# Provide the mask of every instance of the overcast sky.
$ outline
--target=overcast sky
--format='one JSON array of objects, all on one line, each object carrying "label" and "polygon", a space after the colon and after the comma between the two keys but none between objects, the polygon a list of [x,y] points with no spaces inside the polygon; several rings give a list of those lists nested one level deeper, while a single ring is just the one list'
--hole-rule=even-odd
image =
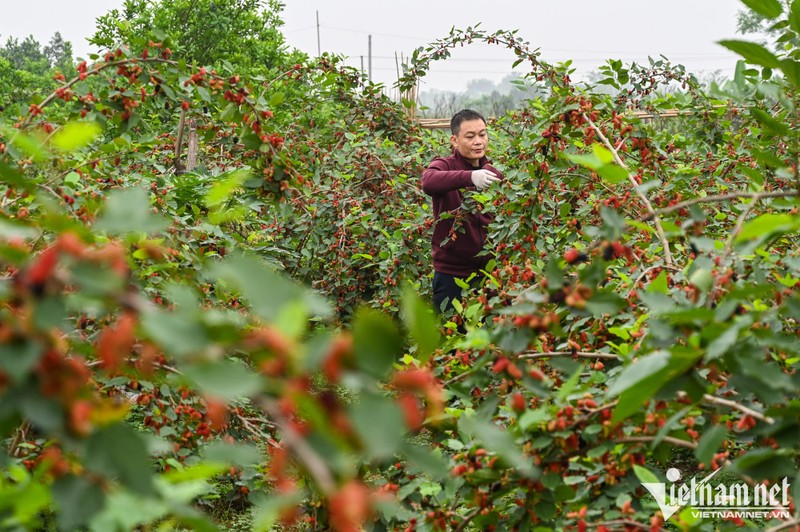
[{"label": "overcast sky", "polygon": [[[541,50],[543,59],[550,62],[571,60],[580,73],[594,70],[608,58],[642,62],[662,54],[675,63],[685,64],[694,73],[719,71],[724,75],[732,75],[736,57],[716,43],[721,39],[736,38],[736,13],[744,7],[740,0],[565,0],[561,1],[461,0],[455,1],[417,0],[391,1],[369,0],[284,0],[284,31],[288,44],[313,55],[317,53],[317,11],[319,15],[319,36],[322,50],[349,55],[352,66],[368,65],[368,36],[372,35],[372,79],[391,85],[397,78],[396,55],[408,56],[414,49],[447,35],[452,27],[464,28],[478,24],[485,30],[518,30],[518,36]],[[91,51],[85,39],[93,33],[96,17],[122,4],[124,0],[0,0],[0,40],[4,43],[9,36],[22,38],[31,34],[45,44],[56,30],[72,43],[77,56]],[[495,46],[474,44],[455,51],[450,59],[436,62],[421,87],[462,91],[470,79],[487,78],[496,82],[510,72],[514,57],[512,52]]]}]

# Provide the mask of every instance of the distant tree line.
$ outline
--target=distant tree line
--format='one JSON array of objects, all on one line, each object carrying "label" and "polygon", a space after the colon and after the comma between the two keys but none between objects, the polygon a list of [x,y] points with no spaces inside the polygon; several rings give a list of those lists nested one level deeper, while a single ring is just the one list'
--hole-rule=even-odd
[{"label": "distant tree line", "polygon": [[70,42],[64,40],[60,33],[56,32],[48,43],[44,46],[31,35],[20,41],[18,38],[9,37],[0,48],[0,107],[27,98],[34,94],[39,94],[55,86],[54,76],[58,71],[66,76],[74,75],[75,71],[72,46]]}]

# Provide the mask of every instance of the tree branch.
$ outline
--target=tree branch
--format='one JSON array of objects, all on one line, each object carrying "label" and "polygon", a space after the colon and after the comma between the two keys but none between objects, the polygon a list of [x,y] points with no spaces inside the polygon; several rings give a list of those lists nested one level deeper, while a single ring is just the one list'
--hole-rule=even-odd
[{"label": "tree branch", "polygon": [[479,515],[481,508],[477,508],[465,516],[463,520],[458,527],[454,529],[454,532],[462,532],[477,515]]},{"label": "tree branch", "polygon": [[182,105],[181,109],[174,154],[174,159],[173,163],[176,174],[182,174],[186,167],[180,162],[183,140],[183,135],[185,124],[186,114],[186,110]]},{"label": "tree branch", "polygon": [[724,406],[737,410],[743,413],[768,424],[774,424],[775,420],[772,418],[743,405],[734,401],[718,397],[708,394],[703,394],[703,400],[707,402]]},{"label": "tree branch", "polygon": [[[668,436],[666,436],[660,439],[663,442],[693,450],[697,448],[697,443],[676,438]],[[656,436],[632,436],[616,439],[614,443],[647,443],[656,441]]]},{"label": "tree branch", "polygon": [[800,519],[796,518],[790,520],[770,528],[766,529],[766,532],[779,532],[786,529],[800,525]]},{"label": "tree branch", "polygon": [[[72,87],[72,86],[86,77],[96,74],[108,68],[130,63],[145,62],[151,62],[164,63],[172,65],[178,65],[178,62],[157,57],[152,57],[148,58],[127,58],[122,60],[102,63],[100,65],[85,72],[84,78],[77,76],[72,79],[64,85],[61,86],[60,89],[67,89]],[[47,96],[38,106],[40,110],[52,102],[57,96],[57,90]],[[29,125],[33,117],[33,114],[29,114],[22,123],[20,129]]]},{"label": "tree branch", "polygon": [[618,529],[615,527],[635,527],[639,529],[645,530],[649,530],[651,526],[629,519],[620,519],[616,520],[596,523],[587,523],[588,527],[596,528],[603,527],[613,529]]},{"label": "tree branch", "polygon": [[565,357],[567,356],[579,358],[589,358],[612,359],[616,360],[620,359],[620,356],[611,353],[597,352],[563,351],[555,351],[546,353],[540,352],[525,352],[517,356],[518,359],[535,359],[559,357]]},{"label": "tree branch", "polygon": [[286,444],[298,459],[306,468],[313,479],[324,495],[329,496],[335,491],[336,486],[331,472],[326,463],[292,426],[273,399],[263,398],[259,403],[264,410],[274,420],[282,434],[282,442]]},{"label": "tree branch", "polygon": [[638,220],[640,222],[647,222],[655,216],[667,214],[677,211],[692,205],[703,203],[717,203],[739,198],[756,198],[760,199],[769,198],[795,197],[800,196],[800,191],[796,190],[788,191],[756,192],[740,192],[707,196],[694,198],[656,211],[648,214]]},{"label": "tree branch", "polygon": [[664,250],[664,258],[667,265],[671,267],[673,266],[672,256],[667,238],[659,218],[647,196],[638,188],[638,184],[630,174],[630,171],[620,157],[618,152],[598,126],[588,116],[584,111],[583,116],[604,144],[611,152],[616,163],[621,167],[626,170],[628,179],[632,185],[634,190],[646,207],[648,214],[654,222],[657,234]]}]

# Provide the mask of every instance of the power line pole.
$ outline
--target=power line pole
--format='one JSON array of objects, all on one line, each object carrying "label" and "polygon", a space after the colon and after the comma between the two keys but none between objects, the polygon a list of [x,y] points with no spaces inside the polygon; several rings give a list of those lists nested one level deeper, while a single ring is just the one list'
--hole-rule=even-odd
[{"label": "power line pole", "polygon": [[372,80],[372,34],[368,35],[368,78],[371,83]]},{"label": "power line pole", "polygon": [[317,9],[316,14],[316,26],[317,34],[318,52],[318,56],[321,56],[320,34],[319,13]]}]

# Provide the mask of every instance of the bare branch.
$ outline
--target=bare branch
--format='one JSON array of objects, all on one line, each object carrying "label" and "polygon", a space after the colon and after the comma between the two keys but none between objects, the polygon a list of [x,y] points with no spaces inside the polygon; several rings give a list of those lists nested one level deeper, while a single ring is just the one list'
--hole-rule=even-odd
[{"label": "bare branch", "polygon": [[734,401],[707,394],[703,394],[703,400],[707,402],[724,406],[737,410],[743,413],[768,424],[774,424],[775,420],[772,418]]},{"label": "bare branch", "polygon": [[610,353],[598,352],[563,351],[555,351],[551,352],[525,352],[519,355],[517,358],[522,359],[535,359],[559,357],[564,357],[589,358],[612,359],[617,360],[621,358],[620,356]]},{"label": "bare branch", "polygon": [[619,519],[617,520],[595,523],[587,523],[588,527],[596,528],[603,527],[611,529],[618,529],[618,527],[635,527],[642,530],[650,530],[650,525],[645,524],[629,519]]},{"label": "bare branch", "polygon": [[469,524],[480,512],[481,508],[477,508],[464,517],[464,520],[460,523],[458,527],[454,529],[454,532],[460,532],[466,529]]},{"label": "bare branch", "polygon": [[[671,267],[673,266],[672,256],[667,238],[660,220],[647,196],[638,188],[638,184],[628,170],[627,174],[628,179],[632,185],[634,190],[646,207],[648,214],[654,222],[657,234],[664,250],[664,258],[667,265]],[[618,152],[602,131],[589,117],[585,112],[583,116],[604,144],[611,152],[617,165],[618,165],[627,171],[627,167],[620,157]]]},{"label": "bare branch", "polygon": [[[660,439],[663,442],[693,450],[697,448],[697,443],[676,438],[668,436],[666,436]],[[647,443],[656,441],[656,436],[632,436],[630,437],[626,437],[613,440],[617,443]]]},{"label": "bare branch", "polygon": [[800,191],[796,190],[790,190],[786,191],[756,192],[740,192],[693,198],[671,206],[658,210],[653,213],[649,213],[637,221],[642,222],[647,222],[655,216],[667,214],[677,211],[692,205],[704,203],[716,203],[725,202],[732,199],[745,198],[755,198],[759,199],[770,198],[779,198],[796,197],[800,196]]},{"label": "bare branch", "polygon": [[282,441],[305,467],[317,485],[326,496],[332,494],[336,487],[332,474],[326,463],[294,428],[273,399],[264,398],[258,403],[276,423],[282,434]]}]

